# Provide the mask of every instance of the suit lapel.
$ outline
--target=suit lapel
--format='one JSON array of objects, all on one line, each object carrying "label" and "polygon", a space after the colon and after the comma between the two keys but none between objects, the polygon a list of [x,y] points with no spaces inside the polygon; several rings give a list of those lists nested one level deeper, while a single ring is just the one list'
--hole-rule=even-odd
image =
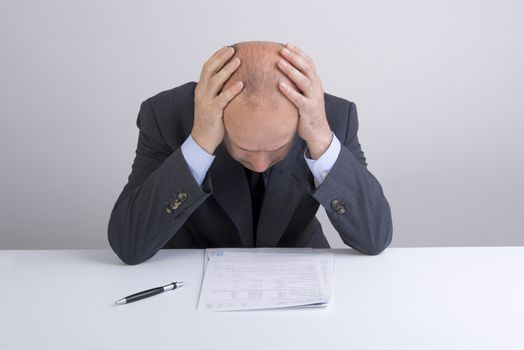
[{"label": "suit lapel", "polygon": [[[248,184],[242,165],[231,157],[222,143],[217,149],[216,153],[216,157],[210,169],[211,180],[213,187],[213,195],[219,204],[234,223],[240,235],[245,247],[254,247],[252,223],[252,215],[251,202]],[[220,231],[219,226],[215,230]]]},{"label": "suit lapel", "polygon": [[[308,169],[303,158],[305,145],[298,135],[295,138],[294,145],[285,159],[273,166],[268,178],[257,229],[257,239],[256,246],[269,247],[275,247],[283,234],[297,206],[303,192],[303,186],[302,179],[307,178]],[[248,185],[243,166],[231,157],[222,143],[216,150],[216,158],[211,167],[210,172],[213,189],[213,195],[219,204],[234,223],[245,247],[253,247],[255,243],[253,239],[251,198]]]},{"label": "suit lapel", "polygon": [[283,234],[297,206],[303,192],[301,179],[308,175],[306,173],[305,162],[303,159],[304,145],[302,140],[296,136],[294,145],[285,159],[273,166],[268,180],[263,202],[257,230],[257,239],[256,246],[275,247]]}]

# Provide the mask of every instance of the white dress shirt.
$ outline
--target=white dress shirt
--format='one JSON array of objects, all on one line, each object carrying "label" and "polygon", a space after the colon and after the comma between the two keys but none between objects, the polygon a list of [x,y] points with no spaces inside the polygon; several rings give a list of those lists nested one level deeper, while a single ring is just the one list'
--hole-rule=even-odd
[{"label": "white dress shirt", "polygon": [[[215,156],[208,153],[197,144],[190,134],[182,145],[181,150],[183,156],[186,161],[193,176],[198,184],[201,185],[215,157]],[[315,184],[317,187],[325,180],[338,157],[341,148],[341,144],[337,137],[333,134],[332,142],[322,156],[316,160],[307,157],[306,152],[304,153],[304,157],[309,168],[315,179]],[[267,182],[268,171],[263,173],[265,182]]]}]

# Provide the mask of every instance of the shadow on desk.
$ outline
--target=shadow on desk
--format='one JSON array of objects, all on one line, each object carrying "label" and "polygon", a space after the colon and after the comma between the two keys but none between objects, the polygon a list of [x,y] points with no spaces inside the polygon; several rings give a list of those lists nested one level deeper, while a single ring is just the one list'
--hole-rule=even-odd
[{"label": "shadow on desk", "polygon": [[[84,250],[78,251],[78,256],[83,259],[102,264],[122,266],[137,266],[135,265],[126,265],[111,249],[100,250],[96,249],[88,250]],[[195,251],[200,251],[203,255],[204,250],[200,249],[162,249],[147,260],[137,265],[146,265],[153,264],[167,260],[173,260],[179,257],[183,257],[190,254]]]},{"label": "shadow on desk", "polygon": [[[126,266],[130,266],[121,261],[117,255],[111,249],[100,250],[96,249],[96,250],[87,249],[83,250],[77,251],[79,257],[96,263],[111,265]],[[187,255],[196,250],[204,253],[204,249],[161,249],[159,252],[149,259],[138,265],[151,264],[166,260],[172,260],[176,257]],[[336,249],[315,249],[319,251],[329,251],[339,255],[351,255],[362,256],[363,254],[351,248],[338,248]]]},{"label": "shadow on desk", "polygon": [[107,250],[81,250],[77,252],[79,257],[89,261],[103,264],[116,265],[122,265],[124,264],[113,251],[105,249]]}]

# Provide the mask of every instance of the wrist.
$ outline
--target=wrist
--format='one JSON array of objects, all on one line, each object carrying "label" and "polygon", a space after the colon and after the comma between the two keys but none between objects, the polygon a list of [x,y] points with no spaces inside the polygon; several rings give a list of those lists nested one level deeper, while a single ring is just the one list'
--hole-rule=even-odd
[{"label": "wrist", "polygon": [[213,156],[215,151],[218,146],[218,144],[209,141],[209,138],[201,136],[200,136],[199,132],[193,129],[191,133],[191,136],[197,145],[201,148],[207,153]]},{"label": "wrist", "polygon": [[316,160],[320,158],[325,152],[329,147],[333,139],[333,135],[332,131],[328,128],[327,130],[319,134],[314,138],[307,141],[306,142],[311,159]]}]

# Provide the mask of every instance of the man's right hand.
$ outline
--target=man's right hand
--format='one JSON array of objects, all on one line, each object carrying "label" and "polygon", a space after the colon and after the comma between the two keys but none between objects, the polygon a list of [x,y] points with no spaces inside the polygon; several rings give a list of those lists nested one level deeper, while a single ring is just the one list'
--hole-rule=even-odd
[{"label": "man's right hand", "polygon": [[226,46],[214,53],[204,65],[201,74],[200,79],[195,89],[195,93],[194,122],[191,134],[196,143],[208,153],[213,154],[215,150],[222,141],[224,137],[223,111],[227,104],[243,89],[243,81],[238,81],[230,87],[219,94],[224,84],[240,65],[240,59],[237,57],[224,66],[225,62],[233,56],[235,50],[231,47]]}]

